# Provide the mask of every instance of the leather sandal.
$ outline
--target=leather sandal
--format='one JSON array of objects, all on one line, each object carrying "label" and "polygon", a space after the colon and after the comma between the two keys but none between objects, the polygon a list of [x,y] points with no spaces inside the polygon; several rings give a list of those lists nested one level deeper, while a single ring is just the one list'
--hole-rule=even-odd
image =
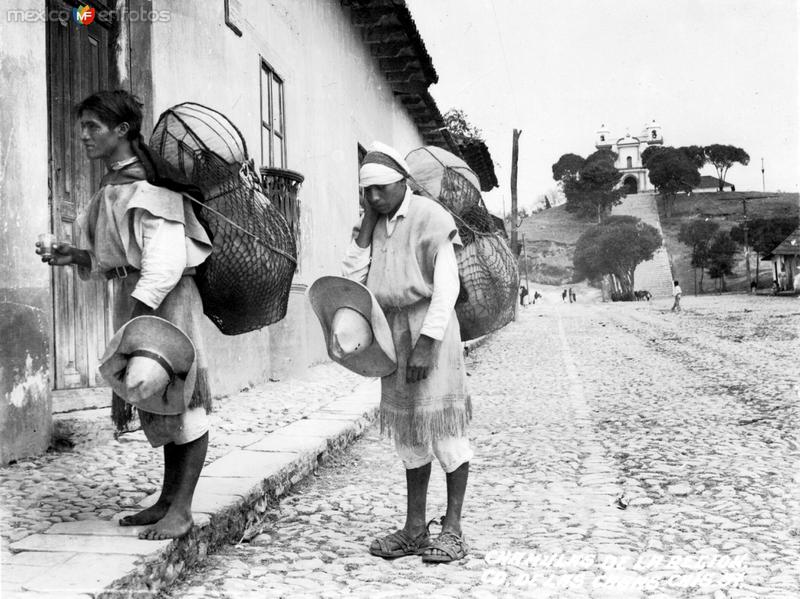
[{"label": "leather sandal", "polygon": [[[448,563],[463,559],[467,554],[469,548],[462,533],[461,537],[450,531],[442,531],[435,540],[434,540],[426,547],[422,553],[422,561],[426,563]],[[431,552],[435,549],[444,554],[435,554]]]},{"label": "leather sandal", "polygon": [[422,533],[416,537],[411,537],[403,530],[401,529],[384,537],[375,539],[369,549],[371,554],[386,559],[391,559],[413,555],[419,555],[423,550],[427,548],[430,542],[430,535],[427,529]]}]

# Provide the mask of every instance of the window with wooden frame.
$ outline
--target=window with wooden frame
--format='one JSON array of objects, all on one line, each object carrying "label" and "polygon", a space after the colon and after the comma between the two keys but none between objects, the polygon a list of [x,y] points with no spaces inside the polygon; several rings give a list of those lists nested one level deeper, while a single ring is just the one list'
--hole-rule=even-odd
[{"label": "window with wooden frame", "polygon": [[277,168],[286,168],[285,110],[283,81],[275,72],[265,60],[261,59],[260,83],[261,105],[261,133],[262,165]]}]

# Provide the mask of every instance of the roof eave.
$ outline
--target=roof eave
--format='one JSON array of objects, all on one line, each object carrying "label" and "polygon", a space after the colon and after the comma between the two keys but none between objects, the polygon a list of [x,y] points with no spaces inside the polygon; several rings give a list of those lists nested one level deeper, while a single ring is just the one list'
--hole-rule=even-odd
[{"label": "roof eave", "polygon": [[415,124],[425,144],[439,146],[460,156],[458,147],[447,129],[438,106],[428,91],[429,86],[438,82],[438,75],[409,10],[404,0],[341,0],[341,4],[349,9],[352,23],[361,33],[362,38],[385,76],[395,96],[399,97]]}]

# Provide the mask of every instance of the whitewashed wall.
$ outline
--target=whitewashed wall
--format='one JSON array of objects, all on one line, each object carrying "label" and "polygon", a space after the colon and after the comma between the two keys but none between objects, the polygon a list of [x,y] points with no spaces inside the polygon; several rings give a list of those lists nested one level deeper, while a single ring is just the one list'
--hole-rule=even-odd
[{"label": "whitewashed wall", "polygon": [[302,221],[300,268],[287,319],[266,332],[228,339],[210,330],[212,352],[225,357],[219,371],[230,375],[232,365],[248,376],[242,381],[212,375],[212,383],[228,392],[245,383],[260,383],[270,375],[279,378],[300,372],[310,363],[327,359],[318,325],[304,302],[303,291],[318,275],[338,273],[339,264],[358,216],[357,143],[366,146],[377,138],[405,152],[423,143],[413,123],[392,91],[338,0],[242,0],[240,15],[241,38],[224,24],[223,2],[179,3],[157,0],[153,8],[171,10],[169,22],[153,23],[152,38],[153,103],[157,113],[174,104],[189,100],[205,104],[228,115],[242,131],[251,154],[260,165],[260,56],[285,80],[287,167],[306,176],[300,194]]}]

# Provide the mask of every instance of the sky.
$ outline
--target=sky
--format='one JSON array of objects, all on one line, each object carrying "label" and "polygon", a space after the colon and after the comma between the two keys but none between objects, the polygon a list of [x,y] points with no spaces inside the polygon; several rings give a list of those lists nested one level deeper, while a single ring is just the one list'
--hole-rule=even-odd
[{"label": "sky", "polygon": [[[464,110],[472,124],[482,130],[495,164],[500,188],[483,195],[491,211],[510,210],[510,173],[513,128],[521,129],[518,188],[519,206],[533,207],[538,198],[555,190],[551,166],[563,154],[570,152],[585,156],[593,152],[596,133],[603,124],[610,130],[612,139],[637,134],[652,120],[661,125],[665,146],[724,144],[740,146],[752,157],[748,166],[733,165],[726,178],[740,191],[762,191],[761,160],[763,156],[767,191],[799,191],[800,156],[798,138],[798,27],[800,2],[790,0],[406,0],[440,78],[430,90],[442,113],[453,107]],[[709,165],[700,174],[716,174]]]}]

